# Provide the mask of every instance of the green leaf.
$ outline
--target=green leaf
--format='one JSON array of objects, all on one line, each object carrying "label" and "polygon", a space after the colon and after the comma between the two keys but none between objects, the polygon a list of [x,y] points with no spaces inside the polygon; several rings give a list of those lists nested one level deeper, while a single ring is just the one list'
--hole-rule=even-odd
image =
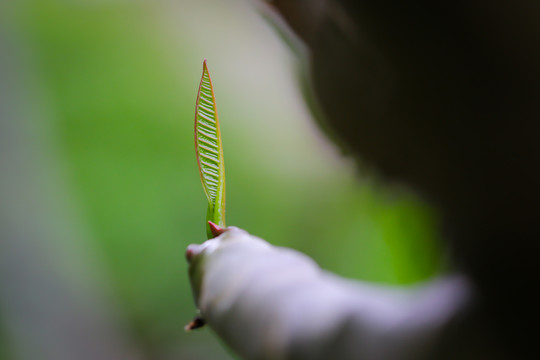
[{"label": "green leaf", "polygon": [[[225,174],[221,136],[215,98],[212,84],[205,59],[203,63],[203,72],[198,92],[196,104],[195,127],[195,143],[197,159],[203,188],[208,200],[207,222],[211,221],[220,226],[225,228]],[[214,238],[209,226],[207,223],[207,232],[208,238]]]}]

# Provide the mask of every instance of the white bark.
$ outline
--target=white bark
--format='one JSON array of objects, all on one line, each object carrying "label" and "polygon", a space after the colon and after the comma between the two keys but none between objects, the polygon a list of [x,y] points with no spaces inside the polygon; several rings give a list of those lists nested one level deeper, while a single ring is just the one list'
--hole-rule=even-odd
[{"label": "white bark", "polygon": [[409,288],[388,288],[345,280],[320,269],[313,260],[294,250],[276,247],[235,227],[230,227],[220,236],[199,245],[190,245],[190,274],[196,302],[202,316],[213,330],[235,351],[245,359],[403,359],[431,357],[431,351],[448,324],[470,300],[470,288],[466,281],[457,276],[439,279],[421,287]]}]

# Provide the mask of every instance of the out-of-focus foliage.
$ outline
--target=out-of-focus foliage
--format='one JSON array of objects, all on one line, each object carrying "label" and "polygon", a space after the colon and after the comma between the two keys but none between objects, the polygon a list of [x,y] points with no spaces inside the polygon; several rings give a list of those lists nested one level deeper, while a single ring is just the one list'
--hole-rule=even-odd
[{"label": "out-of-focus foliage", "polygon": [[[314,125],[296,83],[295,71],[299,63],[255,9],[244,1],[59,1],[45,0],[2,3],[1,31],[10,44],[21,96],[26,107],[21,113],[30,143],[46,144],[46,155],[36,167],[45,169],[61,180],[34,191],[47,192],[47,198],[64,200],[69,218],[51,208],[55,222],[47,225],[55,230],[70,229],[66,242],[44,243],[26,249],[39,258],[45,248],[57,272],[42,275],[63,282],[65,276],[78,284],[92,283],[92,292],[102,292],[108,310],[124,337],[134,359],[229,358],[208,330],[185,334],[182,327],[195,313],[187,276],[184,250],[188,244],[205,240],[204,226],[206,202],[201,191],[193,143],[193,114],[202,58],[208,58],[219,105],[224,150],[227,154],[228,225],[240,226],[274,244],[293,247],[313,257],[324,268],[345,276],[388,283],[413,283],[437,273],[441,265],[433,218],[426,207],[405,191],[381,188],[362,170],[357,175],[350,160],[343,159]],[[33,325],[9,314],[10,307],[2,307],[2,342],[19,358],[25,358],[23,331]],[[17,294],[18,284],[15,276],[4,282],[0,291]],[[25,224],[41,224],[42,218],[20,218]],[[83,252],[71,253],[65,245],[82,247]],[[14,204],[3,202],[2,206],[8,213]],[[43,148],[28,146],[30,152]]]}]

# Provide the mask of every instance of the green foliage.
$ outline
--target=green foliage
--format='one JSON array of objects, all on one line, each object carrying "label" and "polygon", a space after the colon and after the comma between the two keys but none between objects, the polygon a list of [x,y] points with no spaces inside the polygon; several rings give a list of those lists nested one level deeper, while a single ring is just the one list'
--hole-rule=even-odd
[{"label": "green foliage", "polygon": [[[199,170],[204,191],[208,200],[207,221],[211,221],[224,228],[225,224],[225,174],[221,136],[215,98],[212,84],[205,59],[203,63],[203,72],[200,83],[196,103],[195,128],[195,143],[197,159]],[[214,237],[207,223],[207,235],[209,239]]]}]

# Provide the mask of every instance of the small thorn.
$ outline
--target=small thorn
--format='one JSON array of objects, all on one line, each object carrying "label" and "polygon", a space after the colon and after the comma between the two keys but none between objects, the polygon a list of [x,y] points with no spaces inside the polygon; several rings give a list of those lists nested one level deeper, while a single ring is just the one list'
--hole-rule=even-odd
[{"label": "small thorn", "polygon": [[222,234],[225,230],[226,229],[222,228],[211,221],[208,221],[209,226],[211,231],[214,236],[215,237],[216,237]]},{"label": "small thorn", "polygon": [[191,331],[202,327],[206,324],[205,320],[198,316],[196,316],[193,320],[184,327],[185,331]]}]

